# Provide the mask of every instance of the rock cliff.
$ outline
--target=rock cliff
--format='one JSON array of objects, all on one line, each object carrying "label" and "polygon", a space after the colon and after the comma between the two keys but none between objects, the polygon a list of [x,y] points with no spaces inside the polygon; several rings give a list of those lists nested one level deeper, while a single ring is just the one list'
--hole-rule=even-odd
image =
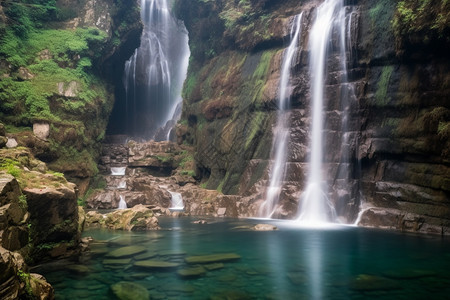
[{"label": "rock cliff", "polygon": [[[351,15],[347,21],[347,29],[350,34],[347,57],[348,85],[338,83],[342,73],[339,64],[330,59],[326,82],[325,122],[326,144],[325,166],[328,176],[329,198],[334,200],[340,219],[345,222],[355,222],[359,208],[375,207],[390,215],[392,228],[448,234],[450,222],[449,159],[449,107],[447,99],[450,91],[448,56],[440,49],[448,49],[448,18],[449,4],[445,1],[421,3],[413,0],[400,2],[362,0],[344,2]],[[227,194],[239,194],[248,199],[248,205],[257,208],[264,194],[269,172],[272,134],[275,122],[281,61],[293,16],[303,11],[305,15],[304,30],[301,40],[303,50],[295,59],[291,109],[290,145],[286,178],[281,195],[281,209],[278,217],[291,218],[296,216],[299,198],[304,187],[308,165],[309,123],[310,118],[308,60],[309,55],[308,36],[316,8],[322,1],[208,1],[189,0],[176,2],[177,15],[186,22],[192,56],[184,89],[183,115],[177,129],[179,141],[194,145],[198,172],[204,185]],[[336,102],[338,95],[350,89],[355,95],[350,97],[348,127],[344,133],[340,127],[343,103]],[[367,226],[384,226],[371,216],[381,211],[374,208],[361,216],[361,224]],[[341,147],[343,135],[347,135],[345,147]]]}]

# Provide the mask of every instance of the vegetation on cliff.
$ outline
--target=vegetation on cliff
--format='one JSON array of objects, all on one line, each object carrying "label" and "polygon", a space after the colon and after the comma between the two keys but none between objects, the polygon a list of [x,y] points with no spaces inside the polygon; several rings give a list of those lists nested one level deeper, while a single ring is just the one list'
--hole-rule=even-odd
[{"label": "vegetation on cliff", "polygon": [[57,7],[56,1],[35,0],[31,1],[6,1],[1,4],[3,14],[0,20],[0,77],[0,117],[14,134],[20,145],[35,149],[37,141],[30,141],[29,134],[21,128],[29,128],[35,123],[50,123],[50,131],[48,142],[43,146],[46,150],[34,153],[40,158],[48,162],[51,168],[75,177],[88,177],[97,173],[96,160],[99,153],[99,142],[103,139],[108,120],[114,101],[113,88],[103,77],[99,64],[118,47],[130,26],[127,22],[136,23],[136,19],[131,20],[130,15],[138,13],[135,6],[125,7],[121,4],[121,11],[117,10],[114,16],[120,15],[125,18],[112,33],[98,27],[75,27],[66,25],[71,19],[77,17],[77,11],[73,8],[65,6]]},{"label": "vegetation on cliff", "polygon": [[[398,2],[394,18],[392,22],[396,37],[397,51],[402,52],[407,51],[409,47],[414,46],[427,47],[433,52],[440,52],[444,49],[450,45],[450,1],[444,0],[433,1],[431,0],[406,0]],[[446,47],[436,47],[437,44],[442,44],[448,46]]]}]

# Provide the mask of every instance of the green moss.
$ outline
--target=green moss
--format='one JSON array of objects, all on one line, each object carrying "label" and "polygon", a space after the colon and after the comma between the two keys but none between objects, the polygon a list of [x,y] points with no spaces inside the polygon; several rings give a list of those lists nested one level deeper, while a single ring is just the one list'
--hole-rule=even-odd
[{"label": "green moss", "polygon": [[27,202],[26,195],[23,194],[19,196],[19,203],[22,208],[27,209]]},{"label": "green moss", "polygon": [[22,282],[23,283],[25,287],[25,291],[28,297],[29,297],[32,299],[36,298],[34,297],[30,282],[31,278],[30,274],[22,270],[18,270],[17,274],[19,278],[20,282]]},{"label": "green moss", "polygon": [[20,177],[22,173],[22,169],[18,166],[20,165],[18,161],[7,158],[1,158],[0,156],[0,170],[4,170],[5,171],[9,174],[15,177],[15,178],[19,178]]},{"label": "green moss", "polygon": [[378,105],[386,105],[390,100],[387,95],[389,83],[392,73],[394,70],[394,66],[384,66],[382,70],[380,77],[377,84],[377,89],[375,95],[375,99]]},{"label": "green moss", "polygon": [[245,149],[247,150],[254,142],[254,140],[263,129],[262,127],[261,129],[261,124],[263,124],[265,119],[265,113],[260,111],[258,111],[252,116],[252,120],[250,123],[250,127],[247,134],[245,142]]},{"label": "green moss", "polygon": [[[450,40],[448,33],[450,29],[450,1],[446,0],[438,0],[434,1],[428,0],[406,0],[397,2],[395,15],[392,24],[396,39],[396,43],[399,51],[407,43],[427,43],[431,40],[436,40],[443,41],[448,44]],[[420,37],[420,39],[415,39],[415,37]]]}]

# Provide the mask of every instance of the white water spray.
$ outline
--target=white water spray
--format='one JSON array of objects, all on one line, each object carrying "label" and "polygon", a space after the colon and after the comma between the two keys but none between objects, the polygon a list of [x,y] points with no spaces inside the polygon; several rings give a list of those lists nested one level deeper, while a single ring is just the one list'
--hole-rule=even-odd
[{"label": "white water spray", "polygon": [[290,83],[292,64],[300,48],[299,43],[301,35],[301,25],[303,12],[294,18],[290,33],[291,41],[287,49],[284,51],[281,76],[279,86],[279,107],[277,119],[277,123],[275,128],[272,149],[272,153],[274,153],[274,159],[272,163],[269,186],[266,191],[265,200],[259,210],[259,216],[267,218],[271,218],[275,213],[279,199],[285,174],[287,151],[287,146],[289,142],[289,115],[287,111],[290,103]]},{"label": "white water spray", "polygon": [[[325,0],[325,2],[317,8],[316,18],[310,32],[309,44],[310,46],[310,64],[312,104],[312,111],[311,116],[312,124],[311,141],[310,168],[308,178],[307,187],[301,198],[301,214],[297,219],[303,223],[318,224],[335,221],[336,217],[335,209],[324,191],[326,179],[322,177],[323,145],[323,114],[326,62],[327,58],[327,50],[331,41],[331,34],[334,25],[341,26],[345,26],[345,12],[342,0]],[[342,35],[342,30],[340,30],[340,35]]]}]

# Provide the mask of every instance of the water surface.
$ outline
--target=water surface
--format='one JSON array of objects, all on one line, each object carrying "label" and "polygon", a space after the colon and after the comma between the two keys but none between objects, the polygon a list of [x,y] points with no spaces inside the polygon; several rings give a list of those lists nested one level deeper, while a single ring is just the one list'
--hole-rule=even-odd
[{"label": "water surface", "polygon": [[[39,267],[35,272],[41,272],[55,288],[57,299],[115,299],[109,286],[122,281],[129,281],[139,284],[148,290],[152,299],[420,299],[444,299],[450,294],[450,242],[448,238],[421,236],[350,227],[314,229],[302,228],[289,222],[268,220],[207,219],[209,224],[194,224],[195,218],[160,218],[161,231],[135,233],[101,230],[88,230],[83,235],[92,237],[96,240],[91,246],[91,252],[80,257],[78,261],[62,261]],[[183,261],[187,256],[234,252],[242,257],[236,261],[224,262],[221,268],[208,271],[200,276],[187,279],[177,274],[177,270],[192,267]],[[109,266],[107,254],[115,249],[130,245],[143,245],[147,252],[134,255],[128,263]],[[148,259],[181,263],[179,267],[166,270],[153,270],[136,268],[133,262]],[[278,227],[277,231],[258,232],[245,229],[258,223],[271,223]]]}]

